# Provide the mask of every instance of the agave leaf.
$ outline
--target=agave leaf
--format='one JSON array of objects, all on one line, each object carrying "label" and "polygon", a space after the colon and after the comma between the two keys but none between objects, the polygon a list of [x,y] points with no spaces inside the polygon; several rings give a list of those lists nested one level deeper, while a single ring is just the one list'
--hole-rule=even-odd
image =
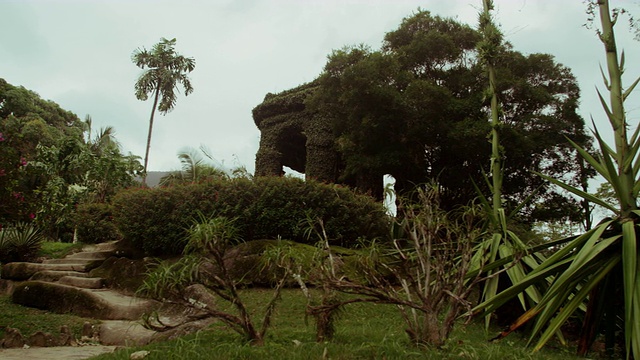
[{"label": "agave leaf", "polygon": [[636,79],[632,84],[623,94],[623,101],[625,101],[628,96],[629,96],[640,81],[640,77]]},{"label": "agave leaf", "polygon": [[622,198],[622,194],[625,192],[621,184],[620,178],[617,171],[612,157],[615,157],[617,162],[620,162],[616,155],[617,155],[606,143],[602,138],[598,131],[594,131],[594,134],[600,146],[602,154],[601,159],[602,163],[606,166],[609,176],[608,181],[617,195],[619,199]]},{"label": "agave leaf", "polygon": [[602,165],[600,161],[592,156],[592,155],[570,139],[567,139],[583,158],[602,176],[606,179],[608,179],[609,175],[608,171],[606,167]]},{"label": "agave leaf", "polygon": [[[483,299],[490,299],[495,297],[498,288],[499,278],[498,276],[493,276],[486,281],[485,286],[483,292]],[[489,256],[490,262],[494,262],[496,259],[498,253],[499,245],[502,239],[502,235],[498,233],[494,233],[491,239],[491,244],[489,248]],[[485,326],[488,327],[489,325],[489,317],[485,317]]]},{"label": "agave leaf", "polygon": [[533,284],[543,281],[546,281],[546,278],[561,272],[570,265],[571,259],[563,259],[546,267],[545,268],[534,273],[530,272],[521,282],[517,283],[497,294],[492,298],[486,300],[472,309],[471,312],[474,314],[482,314],[482,316],[486,316],[492,312],[512,298],[520,293]]},{"label": "agave leaf", "polygon": [[[507,269],[507,273],[512,283],[512,284],[519,283],[526,277],[527,272],[522,263],[518,263],[513,266]],[[536,304],[540,301],[541,295],[535,286],[531,286],[525,289],[525,291],[531,300],[533,300]],[[513,247],[502,245],[500,251],[501,249],[501,257],[505,257],[513,255]],[[518,295],[522,306],[526,311],[527,306],[524,297],[522,293]],[[538,264],[534,262],[528,261],[528,265],[533,268],[537,267]],[[531,259],[527,255],[527,258]]]},{"label": "agave leaf", "polygon": [[638,163],[638,154],[640,147],[640,143],[638,140],[638,136],[640,132],[640,127],[637,127],[632,136],[630,143],[631,145],[629,149],[629,152],[622,167],[626,171],[633,165],[633,177],[637,179]]},{"label": "agave leaf", "polygon": [[544,185],[541,185],[538,187],[533,191],[521,202],[517,205],[509,215],[507,219],[513,219],[522,209],[522,208],[528,204],[530,204],[532,199],[539,193],[543,186]]},{"label": "agave leaf", "polygon": [[[636,294],[635,290],[637,273],[637,259],[638,255],[637,250],[636,227],[633,221],[629,220],[622,223],[622,258],[624,289],[626,290],[624,294],[625,299],[625,334],[633,334],[633,322],[638,320],[640,314],[636,314],[634,320],[634,312],[633,301]],[[631,339],[628,335],[625,340],[628,349],[629,348]]]},{"label": "agave leaf", "polygon": [[597,267],[596,271],[586,284],[583,284],[578,293],[573,296],[570,301],[565,304],[562,309],[550,323],[544,332],[541,336],[533,350],[535,352],[542,348],[555,333],[560,330],[560,328],[573,313],[582,305],[592,289],[608,274],[612,271],[612,270],[619,262],[620,258],[616,256],[608,258],[605,263]]},{"label": "agave leaf", "polygon": [[[633,316],[629,319],[625,319],[626,322],[632,322],[632,329],[631,333],[625,333],[625,342],[627,345],[627,354],[632,353],[635,359],[640,358],[640,278],[638,275],[636,278],[635,290],[635,294],[633,298]],[[640,265],[638,270],[640,271]],[[630,344],[631,348],[628,348]]]},{"label": "agave leaf", "polygon": [[577,188],[567,184],[562,181],[553,178],[548,176],[541,173],[535,172],[536,174],[553,183],[572,193],[593,203],[601,206],[616,213],[618,212],[618,209],[595,196]]},{"label": "agave leaf", "polygon": [[602,106],[612,127],[616,130],[617,126],[613,121],[613,115],[606,101],[603,97],[599,90],[596,87],[596,91]]},{"label": "agave leaf", "polygon": [[[589,263],[594,261],[606,250],[619,239],[619,236],[614,236],[606,239],[602,239],[598,236],[592,236],[577,252],[571,256],[572,260],[570,266],[561,274],[556,278],[551,286],[546,292],[540,302],[545,303],[549,299],[554,297],[565,289],[572,282],[588,276],[589,272]],[[545,264],[541,264],[541,267]]]},{"label": "agave leaf", "polygon": [[489,201],[474,181],[472,179],[472,183],[475,190],[478,195],[478,198],[480,202],[483,209],[485,209],[486,215],[489,216],[489,221],[490,219],[491,224],[497,224],[498,219],[496,218],[494,213],[492,210],[492,206]]},{"label": "agave leaf", "polygon": [[601,64],[599,67],[601,74],[602,78],[606,88],[609,89],[610,89],[610,87],[608,79],[603,70]]}]

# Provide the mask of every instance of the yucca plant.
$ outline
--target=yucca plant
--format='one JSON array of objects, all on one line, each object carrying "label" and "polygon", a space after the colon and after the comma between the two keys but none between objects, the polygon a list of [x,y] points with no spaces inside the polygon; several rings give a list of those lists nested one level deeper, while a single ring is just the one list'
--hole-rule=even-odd
[{"label": "yucca plant", "polygon": [[629,125],[626,119],[624,103],[640,79],[623,91],[622,80],[625,58],[623,52],[619,57],[614,32],[614,27],[621,11],[610,9],[608,0],[594,0],[589,3],[589,10],[600,19],[601,28],[597,33],[605,48],[607,71],[602,71],[604,82],[609,94],[609,101],[598,91],[599,98],[614,132],[615,142],[614,149],[605,143],[598,131],[594,132],[600,148],[599,154],[594,156],[573,143],[580,154],[613,188],[618,206],[555,179],[544,177],[553,183],[574,194],[614,212],[614,217],[605,219],[592,229],[574,238],[511,287],[477,306],[474,311],[489,313],[533,284],[544,282],[551,278],[551,283],[538,303],[521,316],[510,328],[500,335],[505,336],[530,320],[535,320],[530,341],[538,339],[533,351],[540,349],[579,308],[585,310],[578,352],[585,355],[597,334],[604,330],[607,348],[613,348],[617,326],[624,334],[624,346],[627,358],[640,358],[640,269],[638,239],[640,215],[636,200],[640,191],[640,134],[638,128],[629,139],[627,132]]},{"label": "yucca plant", "polygon": [[37,253],[40,248],[41,243],[44,241],[45,237],[42,231],[33,224],[24,222],[20,222],[0,229],[0,263],[4,263],[16,261],[26,261],[32,259]]},{"label": "yucca plant", "polygon": [[[490,0],[483,0],[483,9],[479,17],[479,29],[483,35],[482,39],[477,46],[479,55],[485,68],[489,83],[486,96],[490,98],[491,110],[491,139],[492,151],[490,169],[490,179],[487,177],[487,184],[492,194],[491,200],[484,196],[476,185],[480,200],[485,209],[490,227],[489,236],[476,247],[474,262],[477,271],[469,272],[470,279],[474,278],[478,272],[483,272],[487,279],[484,283],[482,296],[482,300],[492,300],[498,292],[500,280],[506,278],[498,276],[501,272],[505,272],[511,285],[517,283],[523,279],[527,272],[536,267],[542,259],[541,254],[527,254],[525,250],[527,246],[518,235],[509,229],[508,225],[519,211],[520,207],[507,214],[503,205],[504,200],[502,193],[503,171],[502,160],[503,156],[499,133],[501,123],[499,116],[501,111],[497,93],[495,63],[500,55],[502,44],[502,34],[494,23],[491,14],[494,3]],[[524,311],[527,307],[538,302],[541,296],[537,288],[532,286],[518,296]],[[490,325],[490,317],[486,316],[486,327]],[[524,207],[528,200],[522,203]]]}]

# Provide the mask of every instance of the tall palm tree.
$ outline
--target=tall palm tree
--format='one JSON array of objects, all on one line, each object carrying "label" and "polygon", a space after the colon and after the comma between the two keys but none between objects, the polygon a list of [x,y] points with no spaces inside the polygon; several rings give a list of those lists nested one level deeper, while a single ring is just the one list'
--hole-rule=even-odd
[{"label": "tall palm tree", "polygon": [[187,74],[195,69],[195,59],[182,56],[175,52],[176,39],[168,40],[163,38],[149,51],[144,48],[135,50],[132,56],[132,61],[139,67],[146,70],[138,79],[135,85],[135,92],[137,99],[145,101],[153,93],[154,102],[150,118],[144,163],[143,183],[146,184],[146,177],[152,132],[154,117],[156,107],[161,114],[165,114],[173,109],[176,103],[176,91],[180,83],[184,89],[185,95],[189,95],[193,89]]}]

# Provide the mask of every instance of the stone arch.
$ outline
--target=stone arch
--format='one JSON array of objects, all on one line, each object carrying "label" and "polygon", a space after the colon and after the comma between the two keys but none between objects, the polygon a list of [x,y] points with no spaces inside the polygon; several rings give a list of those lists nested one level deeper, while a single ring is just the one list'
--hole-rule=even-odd
[{"label": "stone arch", "polygon": [[383,196],[383,183],[382,174],[358,174],[349,178],[344,177],[344,169],[339,152],[336,147],[336,137],[333,132],[331,119],[325,114],[307,109],[305,101],[316,89],[317,85],[313,82],[276,94],[267,94],[263,102],[253,109],[253,119],[261,133],[259,150],[256,155],[255,176],[281,176],[284,172],[282,167],[286,166],[304,174],[307,179],[313,179],[323,182],[340,183],[354,187],[361,192],[368,193],[381,200]]}]

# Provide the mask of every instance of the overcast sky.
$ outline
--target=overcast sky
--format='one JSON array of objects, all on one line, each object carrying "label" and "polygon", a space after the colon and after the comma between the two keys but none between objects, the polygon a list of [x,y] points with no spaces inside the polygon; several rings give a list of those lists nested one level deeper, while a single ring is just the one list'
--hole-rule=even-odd
[{"label": "overcast sky", "polygon": [[[196,59],[196,68],[190,75],[195,91],[187,97],[179,96],[175,110],[165,116],[158,116],[155,121],[149,165],[150,170],[174,170],[180,168],[176,153],[184,147],[207,146],[219,162],[227,167],[245,166],[252,173],[260,136],[250,112],[269,92],[276,93],[313,80],[319,75],[331,50],[362,43],[378,49],[385,33],[396,29],[404,17],[410,16],[419,7],[436,15],[452,17],[476,27],[481,0],[212,0],[208,1],[76,0],[0,0],[0,77],[17,86],[22,85],[83,118],[88,114],[93,118],[94,127],[113,126],[125,152],[143,156],[152,102],[137,101],[132,87],[142,71],[131,62],[131,53],[140,47],[150,48],[162,38],[177,38],[176,51]],[[571,68],[582,89],[581,114],[588,122],[592,114],[602,132],[610,133],[595,93],[595,86],[603,87],[598,66],[604,63],[603,50],[593,31],[582,27],[586,20],[585,7],[582,0],[497,0],[495,16],[508,40],[522,53],[548,53],[554,55],[557,61]],[[619,46],[627,51],[627,64],[638,64],[640,60],[640,43],[634,41],[628,31],[625,19],[617,31]],[[624,6],[640,17],[638,1],[612,1],[612,6]],[[640,104],[628,105],[630,123],[634,126],[640,117]],[[640,74],[640,66],[631,66],[625,76],[628,85]]]}]

